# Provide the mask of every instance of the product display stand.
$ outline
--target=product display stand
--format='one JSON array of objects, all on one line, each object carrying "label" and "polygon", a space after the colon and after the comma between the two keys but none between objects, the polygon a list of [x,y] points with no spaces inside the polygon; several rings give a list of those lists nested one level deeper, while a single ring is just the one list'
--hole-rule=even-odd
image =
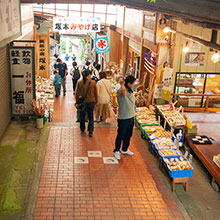
[{"label": "product display stand", "polygon": [[183,183],[185,186],[185,191],[188,191],[188,185],[189,177],[181,177],[177,178],[172,178],[172,191],[175,192],[175,184],[178,183]]}]

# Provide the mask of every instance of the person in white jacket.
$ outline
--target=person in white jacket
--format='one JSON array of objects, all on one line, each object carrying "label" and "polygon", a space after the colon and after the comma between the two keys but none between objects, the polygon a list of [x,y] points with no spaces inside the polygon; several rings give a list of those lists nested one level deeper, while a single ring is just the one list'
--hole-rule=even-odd
[{"label": "person in white jacket", "polygon": [[110,118],[110,106],[112,93],[112,89],[111,82],[108,80],[105,72],[100,72],[99,75],[100,79],[97,84],[98,101],[96,109],[96,121],[100,122],[100,119],[104,121],[105,122],[107,118]]}]

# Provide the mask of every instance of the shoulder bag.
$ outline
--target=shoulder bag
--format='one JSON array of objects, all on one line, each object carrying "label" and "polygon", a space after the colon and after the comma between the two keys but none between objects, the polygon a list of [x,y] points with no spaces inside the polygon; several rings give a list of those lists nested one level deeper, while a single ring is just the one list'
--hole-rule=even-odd
[{"label": "shoulder bag", "polygon": [[81,96],[79,97],[78,101],[77,106],[76,106],[78,110],[82,112],[83,111],[85,111],[86,103],[86,98],[88,94],[89,89],[91,84],[91,82],[90,80],[86,91],[85,97]]}]

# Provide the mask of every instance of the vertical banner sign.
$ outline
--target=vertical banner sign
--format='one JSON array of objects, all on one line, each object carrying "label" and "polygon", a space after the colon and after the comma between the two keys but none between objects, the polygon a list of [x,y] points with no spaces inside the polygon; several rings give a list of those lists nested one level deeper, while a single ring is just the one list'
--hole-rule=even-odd
[{"label": "vertical banner sign", "polygon": [[32,109],[31,102],[35,97],[35,56],[34,47],[9,47],[9,60],[10,64],[11,82],[11,99],[12,115],[15,116],[19,116],[31,115],[32,113]]},{"label": "vertical banner sign", "polygon": [[100,37],[102,38],[97,38],[93,41],[95,41],[95,45],[96,51],[97,54],[106,53],[110,51],[108,37]]},{"label": "vertical banner sign", "polygon": [[49,78],[50,76],[50,68],[49,51],[49,39],[48,34],[37,34],[36,37],[37,45],[36,43],[37,55],[37,75],[38,75],[45,78]]},{"label": "vertical banner sign", "polygon": [[167,101],[170,101],[170,98],[172,86],[172,81],[173,69],[171,68],[166,67],[164,71],[163,80],[162,96],[162,100],[163,99]]}]

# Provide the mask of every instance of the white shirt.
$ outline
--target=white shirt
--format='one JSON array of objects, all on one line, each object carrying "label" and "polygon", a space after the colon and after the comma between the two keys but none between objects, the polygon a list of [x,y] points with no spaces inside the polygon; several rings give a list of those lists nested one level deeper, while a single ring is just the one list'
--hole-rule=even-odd
[{"label": "white shirt", "polygon": [[98,99],[98,104],[109,104],[111,100],[112,91],[111,82],[109,80],[105,79],[100,79],[102,80],[98,81],[97,85]]}]

